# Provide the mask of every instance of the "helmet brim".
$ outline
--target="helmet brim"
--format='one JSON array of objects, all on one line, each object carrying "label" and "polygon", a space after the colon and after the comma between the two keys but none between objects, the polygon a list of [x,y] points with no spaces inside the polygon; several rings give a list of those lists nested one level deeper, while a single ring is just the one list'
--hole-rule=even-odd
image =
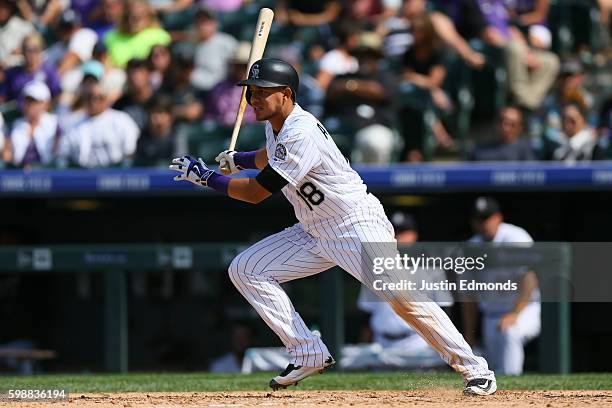
[{"label": "helmet brim", "polygon": [[266,88],[273,87],[285,87],[289,85],[274,82],[260,79],[252,78],[250,79],[243,80],[237,83],[237,86],[250,86],[250,85],[262,87]]}]

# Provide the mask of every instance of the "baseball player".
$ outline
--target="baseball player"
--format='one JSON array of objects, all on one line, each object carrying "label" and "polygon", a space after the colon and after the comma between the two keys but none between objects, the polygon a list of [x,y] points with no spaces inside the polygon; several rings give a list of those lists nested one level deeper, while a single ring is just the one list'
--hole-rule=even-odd
[{"label": "baseball player", "polygon": [[[223,151],[215,158],[222,166],[227,165],[231,174],[248,168],[261,170],[255,178],[231,178],[209,169],[203,161],[186,156],[174,159],[170,168],[180,173],[174,180],[186,180],[198,185],[209,187],[232,198],[257,204],[280,190],[294,207],[298,223],[264,239],[236,256],[228,269],[231,281],[285,345],[290,357],[290,363],[285,370],[271,380],[269,385],[274,389],[285,388],[326,369],[335,363],[323,341],[309,330],[280,285],[284,282],[316,274],[338,265],[366,285],[372,282],[372,270],[363,269],[364,255],[369,262],[383,243],[395,243],[394,230],[377,198],[368,192],[366,186],[341,153],[326,130],[315,117],[296,104],[296,94],[299,84],[298,74],[291,65],[282,60],[265,58],[253,63],[247,79],[239,82],[238,86],[247,86],[247,101],[253,107],[257,120],[265,121],[266,147],[252,152]],[[402,291],[387,291],[379,293],[407,323],[435,349],[448,364],[463,376],[466,394],[488,395],[496,392],[496,380],[485,359],[474,355],[470,347],[445,313],[433,302],[419,302]]]}]

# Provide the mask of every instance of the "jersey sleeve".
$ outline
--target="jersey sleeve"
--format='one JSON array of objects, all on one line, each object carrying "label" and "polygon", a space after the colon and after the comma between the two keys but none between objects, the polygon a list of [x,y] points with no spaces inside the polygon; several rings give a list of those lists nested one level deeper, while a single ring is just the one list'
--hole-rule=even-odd
[{"label": "jersey sleeve", "polygon": [[274,145],[269,160],[269,166],[285,179],[293,186],[296,187],[311,169],[320,164],[320,154],[314,142],[306,135],[302,133],[298,133],[281,139]]}]

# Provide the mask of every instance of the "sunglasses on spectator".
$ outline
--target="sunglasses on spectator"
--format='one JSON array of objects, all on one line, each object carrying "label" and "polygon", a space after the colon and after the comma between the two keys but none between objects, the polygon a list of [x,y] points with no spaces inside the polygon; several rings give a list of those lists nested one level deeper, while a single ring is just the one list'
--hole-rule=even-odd
[{"label": "sunglasses on spectator", "polygon": [[33,46],[35,47],[24,47],[23,51],[25,52],[23,53],[37,53],[41,52],[41,48],[39,47]]},{"label": "sunglasses on spectator", "polygon": [[516,120],[508,118],[502,117],[499,120],[501,124],[504,124],[515,127],[519,127],[520,126],[520,122]]},{"label": "sunglasses on spectator", "polygon": [[85,100],[90,101],[101,101],[105,99],[105,96],[102,94],[88,94],[90,95],[85,95]]}]

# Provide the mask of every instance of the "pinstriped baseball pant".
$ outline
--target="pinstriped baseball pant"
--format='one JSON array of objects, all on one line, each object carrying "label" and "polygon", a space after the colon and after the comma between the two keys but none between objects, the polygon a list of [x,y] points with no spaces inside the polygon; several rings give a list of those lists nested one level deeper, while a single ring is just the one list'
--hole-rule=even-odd
[{"label": "pinstriped baseball pant", "polygon": [[[282,283],[316,274],[338,265],[359,280],[368,287],[372,287],[373,274],[363,269],[364,255],[369,258],[388,252],[389,244],[395,242],[392,227],[384,215],[380,216],[378,211],[365,208],[356,212],[340,223],[309,233],[297,224],[258,242],[238,255],[229,266],[229,276],[236,287],[283,342],[289,352],[291,364],[303,366],[320,367],[330,354],[322,340],[310,331],[281,287]],[[408,295],[404,292],[386,291],[378,294],[384,301],[388,301],[396,312],[439,353],[441,357],[467,381],[476,378],[494,378],[484,358],[475,356],[470,348],[447,315],[436,303]],[[376,243],[386,243],[379,247]]]}]

